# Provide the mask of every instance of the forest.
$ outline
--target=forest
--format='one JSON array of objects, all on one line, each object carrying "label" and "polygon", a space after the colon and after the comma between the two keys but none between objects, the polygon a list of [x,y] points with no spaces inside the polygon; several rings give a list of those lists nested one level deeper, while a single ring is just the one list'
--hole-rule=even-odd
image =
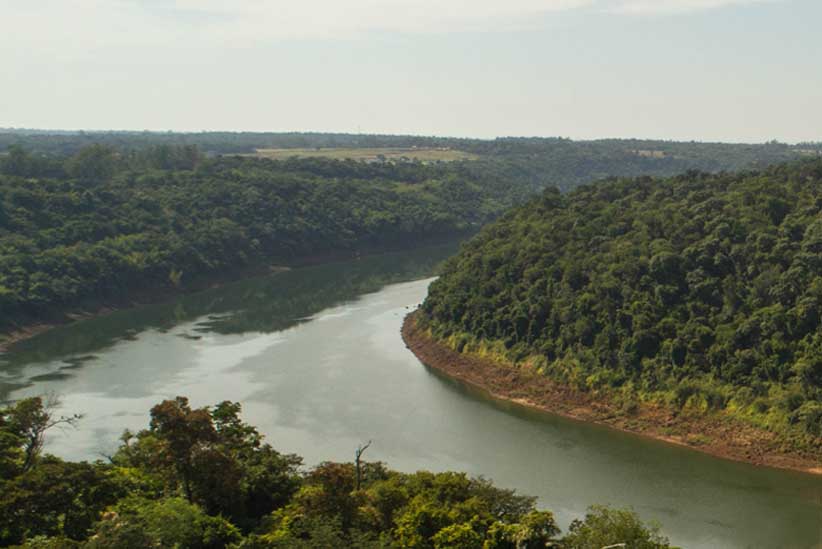
[{"label": "forest", "polygon": [[384,164],[319,159],[277,161],[242,157],[205,158],[195,146],[154,146],[136,151],[121,151],[102,145],[92,145],[67,158],[36,155],[14,145],[0,165],[0,329],[49,318],[66,311],[103,302],[132,299],[140,290],[184,289],[204,277],[259,265],[290,264],[299,260],[407,247],[472,231],[533,193],[535,189],[467,170],[460,165]]},{"label": "forest", "polygon": [[[0,145],[8,145],[8,151],[0,157],[0,331],[9,332],[32,323],[59,320],[64,313],[131,301],[147,292],[172,292],[197,286],[210,277],[266,265],[414,246],[439,238],[469,233],[548,186],[566,191],[604,175],[673,174],[692,167],[712,171],[764,164],[821,151],[818,145],[733,145],[616,140],[577,142],[561,138],[476,140],[403,136],[362,136],[350,134],[304,134],[100,132],[96,133],[0,131]],[[316,158],[278,160],[232,155],[262,146],[401,146],[451,147],[479,155],[477,160],[449,162],[362,162]]]},{"label": "forest", "polygon": [[225,401],[211,407],[193,408],[184,396],[162,402],[151,408],[149,427],[137,433],[125,432],[115,453],[95,462],[69,462],[43,452],[47,431],[60,426],[68,428],[83,418],[56,416],[53,401],[33,396],[0,410],[0,545],[36,549],[77,549],[178,547],[198,549],[241,548],[325,549],[329,547],[447,549],[534,549],[548,546],[569,549],[596,549],[616,543],[637,549],[663,549],[671,546],[655,526],[643,524],[635,512],[594,505],[583,518],[574,521],[563,536],[551,511],[537,510],[534,498],[494,486],[489,480],[454,472],[399,473],[380,463],[356,459],[354,463],[325,462],[306,469],[298,456],[276,451],[254,427],[242,421],[240,404]]},{"label": "forest", "polygon": [[612,398],[627,415],[648,404],[665,406],[684,413],[721,414],[777,433],[792,447],[819,453],[822,442],[822,160],[808,160],[740,173],[708,174],[694,171],[672,178],[613,178],[564,194],[553,188],[486,227],[445,264],[442,276],[431,285],[420,320],[433,335],[460,352],[483,353],[525,367],[575,389]]}]

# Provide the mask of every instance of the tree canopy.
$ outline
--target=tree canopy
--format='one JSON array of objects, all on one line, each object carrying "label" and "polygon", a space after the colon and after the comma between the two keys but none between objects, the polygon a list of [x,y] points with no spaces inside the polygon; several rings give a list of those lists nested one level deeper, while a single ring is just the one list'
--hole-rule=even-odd
[{"label": "tree canopy", "polygon": [[459,350],[488,346],[513,362],[534,364],[541,374],[586,391],[603,391],[623,398],[630,405],[652,402],[696,412],[720,411],[782,433],[797,443],[819,449],[822,437],[822,235],[822,161],[807,161],[736,174],[691,173],[664,180],[649,178],[607,180],[563,195],[552,189],[485,228],[446,264],[443,275],[431,287],[423,309],[423,320],[438,338],[450,340]]},{"label": "tree canopy", "polygon": [[531,190],[455,166],[430,166],[419,164],[377,164],[319,159],[277,161],[249,158],[206,159],[190,146],[161,146],[126,152],[95,144],[63,160],[38,158],[16,148],[0,167],[0,329],[42,319],[79,307],[119,300],[131,301],[141,290],[179,290],[202,278],[254,266],[336,254],[405,247],[473,230],[525,198]]},{"label": "tree canopy", "polygon": [[[765,165],[792,158],[822,155],[820,144],[787,145],[776,143],[745,145],[628,140],[573,141],[560,138],[507,138],[480,140],[403,136],[360,136],[344,134],[271,134],[237,133],[168,134],[146,132],[66,132],[0,131],[0,147],[9,147],[0,157],[0,332],[56,317],[70,310],[116,301],[131,301],[145,289],[174,291],[192,286],[192,281],[261,263],[319,257],[332,253],[414,246],[424,240],[474,230],[550,185],[566,191],[603,176],[672,175],[691,168],[713,171]],[[252,156],[257,147],[439,147],[467,152],[477,159],[452,162],[389,161],[367,162],[321,158],[293,158],[277,161]],[[218,156],[238,153],[248,156]]]},{"label": "tree canopy", "polygon": [[589,549],[609,540],[649,549],[663,549],[670,546],[656,527],[644,525],[633,512],[597,507],[571,525],[569,534],[563,538],[551,512],[535,509],[535,499],[496,487],[488,480],[454,472],[434,473],[425,471],[409,474],[389,470],[380,462],[362,463],[361,486],[357,487],[355,464],[326,462],[304,470],[298,457],[275,451],[255,428],[242,421],[239,403],[223,402],[211,407],[193,408],[183,396],[153,406],[149,427],[136,434],[124,433],[121,446],[108,463],[67,462],[38,452],[28,469],[23,468],[23,443],[14,427],[21,417],[49,415],[40,398],[23,400],[0,411],[0,448],[7,467],[0,469],[0,546],[17,545],[33,549],[152,547],[265,549],[351,547],[366,549],[390,548],[451,549],[542,549],[550,544],[568,549]]}]

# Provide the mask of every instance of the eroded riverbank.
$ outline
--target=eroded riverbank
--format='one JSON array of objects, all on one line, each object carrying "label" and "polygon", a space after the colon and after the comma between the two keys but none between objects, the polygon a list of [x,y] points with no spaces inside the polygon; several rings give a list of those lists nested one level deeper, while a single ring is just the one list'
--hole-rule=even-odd
[{"label": "eroded riverbank", "polygon": [[417,326],[415,312],[406,316],[402,326],[402,337],[407,346],[426,366],[485,392],[493,398],[577,420],[596,423],[620,430],[691,448],[717,457],[746,462],[754,465],[789,469],[811,474],[822,475],[822,456],[798,455],[783,451],[776,435],[719,415],[703,416],[674,415],[671,410],[655,407],[644,406],[628,417],[607,400],[560,385],[543,376],[495,362],[485,358],[460,353],[439,342]]}]

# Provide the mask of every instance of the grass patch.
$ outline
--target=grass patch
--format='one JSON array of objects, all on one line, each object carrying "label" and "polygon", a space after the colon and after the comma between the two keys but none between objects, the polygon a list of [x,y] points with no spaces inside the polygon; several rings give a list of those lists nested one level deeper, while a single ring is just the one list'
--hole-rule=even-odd
[{"label": "grass patch", "polygon": [[253,156],[280,160],[293,157],[310,158],[328,158],[342,160],[348,159],[367,162],[405,162],[418,161],[427,163],[434,162],[448,162],[460,160],[474,160],[480,157],[474,154],[449,148],[288,148],[284,149],[258,149]]}]

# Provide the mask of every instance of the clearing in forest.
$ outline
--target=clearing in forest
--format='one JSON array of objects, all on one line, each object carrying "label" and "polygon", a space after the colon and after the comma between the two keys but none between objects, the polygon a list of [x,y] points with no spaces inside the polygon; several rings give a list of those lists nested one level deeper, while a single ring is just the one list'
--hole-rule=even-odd
[{"label": "clearing in forest", "polygon": [[257,149],[255,156],[276,159],[284,159],[292,157],[320,157],[338,159],[350,159],[369,162],[392,161],[415,161],[428,162],[466,160],[472,160],[479,157],[474,154],[449,148],[383,147],[385,148],[293,148]]}]

